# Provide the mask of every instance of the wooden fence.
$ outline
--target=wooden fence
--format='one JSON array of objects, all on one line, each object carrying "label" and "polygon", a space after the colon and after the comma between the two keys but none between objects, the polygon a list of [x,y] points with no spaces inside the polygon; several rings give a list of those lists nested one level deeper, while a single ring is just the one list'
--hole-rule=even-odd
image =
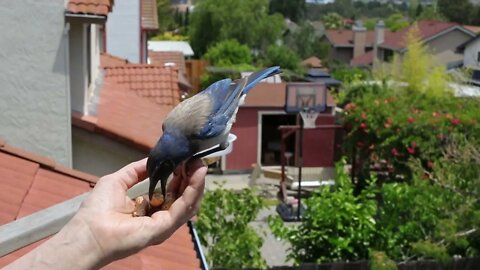
[{"label": "wooden fence", "polygon": [[202,60],[188,59],[190,60],[186,60],[186,74],[189,81],[192,86],[193,93],[195,93],[201,90],[200,87],[200,77],[204,74],[208,63],[206,61]]}]

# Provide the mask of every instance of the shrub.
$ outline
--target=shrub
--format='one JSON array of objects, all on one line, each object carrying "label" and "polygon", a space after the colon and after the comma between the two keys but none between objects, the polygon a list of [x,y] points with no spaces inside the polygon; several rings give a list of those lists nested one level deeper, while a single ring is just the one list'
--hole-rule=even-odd
[{"label": "shrub", "polygon": [[209,264],[212,268],[225,268],[230,269],[253,268],[266,268],[266,261],[261,257],[260,249],[263,243],[263,240],[248,223],[254,220],[263,206],[262,200],[252,189],[245,189],[239,192],[219,188],[213,191],[206,192],[201,207],[196,224],[202,244],[206,247]]}]

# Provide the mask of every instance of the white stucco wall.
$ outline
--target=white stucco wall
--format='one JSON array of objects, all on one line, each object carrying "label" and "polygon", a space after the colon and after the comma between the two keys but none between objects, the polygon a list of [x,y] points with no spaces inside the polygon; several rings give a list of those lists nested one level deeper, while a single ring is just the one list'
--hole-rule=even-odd
[{"label": "white stucco wall", "polygon": [[71,132],[68,69],[68,32],[65,25],[64,12],[64,0],[30,1],[5,0],[0,2],[0,138],[6,140],[8,144],[29,151],[52,158],[66,165],[71,165]]},{"label": "white stucco wall", "polygon": [[131,63],[139,63],[140,59],[140,4],[139,0],[116,0],[112,10],[108,17],[106,30],[107,42],[107,52],[113,55],[128,59]]},{"label": "white stucco wall", "polygon": [[94,175],[101,176],[111,173],[117,170],[131,162],[145,158],[148,153],[143,153],[131,147],[125,145],[99,134],[92,133],[79,128],[73,127],[72,130],[73,152],[73,168],[82,171],[87,172]]},{"label": "white stucco wall", "polygon": [[477,38],[477,39],[470,43],[468,45],[465,49],[464,54],[464,65],[468,67],[473,67],[480,68],[480,62],[478,62],[478,55],[480,51],[480,38]]}]

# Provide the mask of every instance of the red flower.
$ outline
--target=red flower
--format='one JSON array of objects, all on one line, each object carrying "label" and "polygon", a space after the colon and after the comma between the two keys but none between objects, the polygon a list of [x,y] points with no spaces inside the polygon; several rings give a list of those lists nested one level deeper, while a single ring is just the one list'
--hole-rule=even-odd
[{"label": "red flower", "polygon": [[416,154],[414,153],[416,152],[414,147],[407,147],[409,146],[406,147],[408,152],[412,155]]},{"label": "red flower", "polygon": [[345,110],[350,111],[354,111],[356,109],[356,105],[352,102],[351,102],[347,104],[346,103]]},{"label": "red flower", "polygon": [[451,119],[450,121],[452,125],[456,125],[460,124],[461,121],[459,120],[461,119],[455,118]]},{"label": "red flower", "polygon": [[407,119],[409,123],[414,123],[416,121],[415,118],[411,117],[410,117]]},{"label": "red flower", "polygon": [[367,130],[367,126],[368,127],[366,123],[362,122],[360,125],[360,128],[365,130],[366,128]]},{"label": "red flower", "polygon": [[392,155],[394,156],[398,156],[399,154],[398,150],[395,148],[394,147],[391,151]]}]

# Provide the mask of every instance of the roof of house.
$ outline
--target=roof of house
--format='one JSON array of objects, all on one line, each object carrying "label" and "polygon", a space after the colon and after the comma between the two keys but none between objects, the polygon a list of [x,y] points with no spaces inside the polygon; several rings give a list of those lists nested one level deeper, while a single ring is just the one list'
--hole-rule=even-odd
[{"label": "roof of house", "polygon": [[[325,35],[326,37],[334,47],[352,47],[353,49],[354,43],[353,41],[354,33],[352,30],[345,29],[341,30],[335,30],[331,29],[325,31]],[[366,46],[370,47],[373,46],[374,36],[374,31],[366,31]],[[389,31],[385,31],[385,36],[387,36],[391,33]]]},{"label": "roof of house", "polygon": [[373,50],[369,51],[356,57],[351,60],[350,65],[353,66],[367,66],[373,63]]},{"label": "roof of house", "polygon": [[463,52],[468,45],[479,39],[480,39],[480,34],[478,34],[474,37],[473,37],[457,47],[457,51],[462,52],[463,54]]},{"label": "roof of house", "polygon": [[323,67],[322,62],[319,58],[315,56],[312,56],[302,61],[301,64],[308,67],[313,68],[319,68]]},{"label": "roof of house", "polygon": [[77,14],[87,14],[103,16],[109,15],[107,14],[112,11],[113,4],[114,0],[69,0],[66,8],[67,12]]},{"label": "roof of house", "polygon": [[185,56],[189,57],[194,55],[194,54],[193,50],[188,42],[184,41],[148,41],[148,50],[155,51],[177,51],[182,52]]},{"label": "roof of house", "polygon": [[180,93],[178,79],[178,70],[157,65],[133,64],[126,63],[114,57],[102,54],[101,59],[101,65],[104,69],[104,80],[100,93],[98,107],[95,115],[84,115],[74,112],[72,114],[72,125],[94,132],[97,132],[121,141],[144,151],[149,151],[155,144],[162,133],[161,126],[164,118],[180,101]]},{"label": "roof of house", "polygon": [[480,26],[472,25],[463,25],[464,28],[476,34],[480,34]]},{"label": "roof of house", "polygon": [[[97,177],[65,167],[52,160],[17,149],[8,145],[0,139],[0,225],[4,224],[62,202],[91,190],[91,185],[96,183]],[[155,269],[200,269],[200,262],[195,251],[193,242],[187,225],[183,225],[174,235],[161,245],[153,246],[127,258],[112,263],[102,269],[136,269],[140,270]],[[0,268],[24,255],[46,240],[46,238],[0,258]]]},{"label": "roof of house", "polygon": [[[246,97],[245,102],[241,107],[261,107],[284,108],[286,100],[286,89],[287,83],[265,83],[263,82],[258,84],[253,88],[250,91]],[[333,98],[327,90],[327,106],[332,107],[336,105]]]},{"label": "roof of house", "polygon": [[176,67],[178,68],[181,73],[186,74],[186,70],[185,57],[182,52],[178,51],[155,51],[150,50],[148,53],[149,63],[152,64],[161,65],[172,64]]},{"label": "roof of house", "polygon": [[100,52],[101,62],[100,64],[102,68],[111,67],[128,64],[130,63],[127,59],[116,56],[106,53],[102,52],[101,54]]},{"label": "roof of house", "polygon": [[141,22],[141,26],[143,30],[158,30],[159,27],[157,11],[157,7],[156,0],[142,0],[141,2],[142,8],[141,12],[142,12]]},{"label": "roof of house", "polygon": [[[424,20],[416,23],[418,28],[421,39],[425,41],[433,38],[456,28],[460,29],[464,29],[459,24],[452,22],[447,22],[428,20]],[[405,45],[407,34],[414,25],[401,30],[390,34],[383,43],[378,46],[391,49],[405,49],[406,43]]]}]

